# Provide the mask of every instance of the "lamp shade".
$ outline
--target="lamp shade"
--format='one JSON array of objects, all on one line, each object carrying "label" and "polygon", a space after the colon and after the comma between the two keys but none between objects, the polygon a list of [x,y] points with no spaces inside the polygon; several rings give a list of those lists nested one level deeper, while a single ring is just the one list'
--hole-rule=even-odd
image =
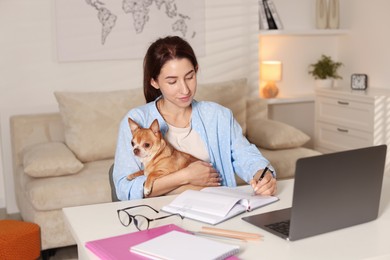
[{"label": "lamp shade", "polygon": [[261,79],[265,81],[280,81],[282,76],[282,63],[279,61],[263,61],[260,67]]}]

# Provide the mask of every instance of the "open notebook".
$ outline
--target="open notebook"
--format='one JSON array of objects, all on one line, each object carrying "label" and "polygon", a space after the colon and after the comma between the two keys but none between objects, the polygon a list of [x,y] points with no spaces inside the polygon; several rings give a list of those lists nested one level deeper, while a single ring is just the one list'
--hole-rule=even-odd
[{"label": "open notebook", "polygon": [[255,209],[272,203],[278,200],[278,198],[274,196],[267,196],[253,195],[252,187],[248,185],[246,186],[231,188],[233,187],[208,187],[199,191],[193,190],[187,190],[179,195],[169,204],[162,208],[163,211],[171,213],[178,213],[185,217],[214,225],[226,220],[241,213]]}]

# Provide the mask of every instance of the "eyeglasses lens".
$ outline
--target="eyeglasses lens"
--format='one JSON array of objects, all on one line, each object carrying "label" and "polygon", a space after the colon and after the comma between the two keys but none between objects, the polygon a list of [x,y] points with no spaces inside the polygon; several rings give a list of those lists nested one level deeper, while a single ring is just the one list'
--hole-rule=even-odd
[{"label": "eyeglasses lens", "polygon": [[140,215],[135,215],[134,218],[134,223],[139,230],[144,230],[148,229],[149,225],[149,221],[144,216]]},{"label": "eyeglasses lens", "polygon": [[118,216],[121,222],[124,226],[129,226],[131,224],[132,220],[132,219],[126,211],[122,210],[121,209],[118,213]]}]

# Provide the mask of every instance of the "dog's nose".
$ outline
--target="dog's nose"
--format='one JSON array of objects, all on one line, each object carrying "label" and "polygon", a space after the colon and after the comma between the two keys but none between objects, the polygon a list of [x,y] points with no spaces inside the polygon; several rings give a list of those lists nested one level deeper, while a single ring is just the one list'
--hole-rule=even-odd
[{"label": "dog's nose", "polygon": [[138,156],[140,152],[139,148],[135,148],[133,151],[136,156]]}]

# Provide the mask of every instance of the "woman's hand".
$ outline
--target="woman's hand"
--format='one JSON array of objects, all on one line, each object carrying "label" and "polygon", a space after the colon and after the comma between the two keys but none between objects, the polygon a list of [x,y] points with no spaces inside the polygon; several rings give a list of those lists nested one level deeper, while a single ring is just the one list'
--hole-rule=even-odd
[{"label": "woman's hand", "polygon": [[261,180],[257,179],[260,177],[258,177],[261,173],[261,171],[259,171],[250,182],[250,184],[252,187],[256,195],[275,195],[277,191],[276,179],[273,177],[272,173],[268,172],[267,172]]},{"label": "woman's hand", "polygon": [[174,194],[182,192],[187,189],[200,189],[204,187],[211,186],[220,186],[221,179],[217,171],[213,168],[211,164],[206,162],[200,161],[195,161],[185,168],[180,170],[156,179],[154,182],[153,188],[151,192],[147,197],[153,197],[162,195],[167,194]]},{"label": "woman's hand", "polygon": [[220,186],[221,184],[221,179],[219,173],[213,168],[211,164],[203,161],[197,161],[192,163],[186,168],[187,172],[187,176],[188,184],[190,184],[198,186]]}]

